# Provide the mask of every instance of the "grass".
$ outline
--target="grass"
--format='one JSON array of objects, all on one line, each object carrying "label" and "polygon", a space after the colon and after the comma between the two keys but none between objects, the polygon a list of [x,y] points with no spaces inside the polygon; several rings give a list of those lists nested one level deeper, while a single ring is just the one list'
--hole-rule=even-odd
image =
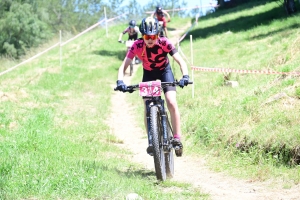
[{"label": "grass", "polygon": [[[243,74],[231,73],[231,79],[239,82],[239,88],[224,87],[224,74],[220,73],[200,72],[194,72],[195,84],[195,99],[189,99],[185,97],[179,98],[184,124],[184,129],[188,141],[193,144],[191,151],[210,155],[212,164],[216,170],[226,171],[237,176],[250,177],[254,179],[264,180],[273,177],[280,177],[283,171],[289,178],[299,182],[298,163],[298,151],[300,139],[298,131],[300,127],[298,113],[299,107],[297,93],[299,82],[298,76],[289,75],[289,76],[261,74]],[[196,66],[200,66],[216,68],[223,68],[257,70],[272,70],[282,72],[299,71],[299,26],[297,22],[300,14],[287,18],[275,2],[256,6],[255,2],[221,13],[203,18],[191,33],[194,39],[194,62]],[[190,54],[188,40],[181,45],[186,55]],[[236,173],[237,169],[243,170],[243,174]],[[184,95],[190,95],[187,91],[183,90]]]}]

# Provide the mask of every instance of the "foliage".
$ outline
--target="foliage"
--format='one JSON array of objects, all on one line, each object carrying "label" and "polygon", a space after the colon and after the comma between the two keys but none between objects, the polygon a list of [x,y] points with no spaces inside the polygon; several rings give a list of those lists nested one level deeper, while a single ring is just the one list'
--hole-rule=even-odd
[{"label": "foliage", "polygon": [[[167,9],[178,8],[187,4],[183,0],[180,4],[180,0],[164,0],[160,2],[150,2],[142,9],[136,0],[130,0],[128,5],[123,5],[123,0],[112,0],[108,3],[103,0],[55,0],[43,1],[21,0],[16,1],[6,0],[2,0],[0,3],[0,55],[5,55],[14,58],[20,58],[20,56],[25,54],[26,50],[39,45],[51,38],[62,30],[63,37],[69,33],[76,34],[89,27],[105,17],[104,10],[106,11],[106,17],[111,18],[125,14],[121,19],[126,20],[135,19],[137,22],[145,16],[145,10],[154,10],[155,6],[160,3]],[[179,12],[180,15],[185,13],[183,12]]]},{"label": "foliage", "polygon": [[11,2],[11,4],[7,0],[4,6],[2,3],[5,12],[2,13],[0,20],[0,54],[6,54],[12,57],[17,58],[24,54],[27,48],[36,46],[46,39],[50,37],[47,27],[45,23],[39,20],[37,15],[33,13],[33,9],[31,5],[27,3],[21,4],[17,2]]}]

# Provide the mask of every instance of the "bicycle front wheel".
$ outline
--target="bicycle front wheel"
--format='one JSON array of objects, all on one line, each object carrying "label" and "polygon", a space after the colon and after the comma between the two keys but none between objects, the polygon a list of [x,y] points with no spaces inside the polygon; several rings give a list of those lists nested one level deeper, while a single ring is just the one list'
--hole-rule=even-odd
[{"label": "bicycle front wheel", "polygon": [[158,180],[165,181],[166,179],[165,157],[165,154],[163,149],[161,140],[162,138],[162,127],[160,121],[160,115],[157,106],[152,106],[150,109],[150,129],[152,136],[153,153],[154,161],[156,176]]}]

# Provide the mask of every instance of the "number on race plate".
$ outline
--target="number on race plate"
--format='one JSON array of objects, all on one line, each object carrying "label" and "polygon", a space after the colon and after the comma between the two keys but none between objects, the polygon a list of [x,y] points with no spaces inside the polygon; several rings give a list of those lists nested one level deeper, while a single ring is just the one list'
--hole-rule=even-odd
[{"label": "number on race plate", "polygon": [[143,82],[139,83],[140,93],[139,91],[141,97],[142,96],[161,96],[161,82],[159,81],[151,81],[147,82]]}]

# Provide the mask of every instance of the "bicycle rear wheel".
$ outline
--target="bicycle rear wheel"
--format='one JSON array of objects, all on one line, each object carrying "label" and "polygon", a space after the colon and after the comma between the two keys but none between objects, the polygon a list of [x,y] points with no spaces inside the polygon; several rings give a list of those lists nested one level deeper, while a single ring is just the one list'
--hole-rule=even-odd
[{"label": "bicycle rear wheel", "polygon": [[154,161],[156,176],[158,180],[165,181],[166,179],[165,157],[164,149],[163,151],[161,140],[162,136],[162,129],[160,121],[160,115],[157,106],[152,106],[150,109],[150,130],[152,134],[152,138],[153,152]]}]

